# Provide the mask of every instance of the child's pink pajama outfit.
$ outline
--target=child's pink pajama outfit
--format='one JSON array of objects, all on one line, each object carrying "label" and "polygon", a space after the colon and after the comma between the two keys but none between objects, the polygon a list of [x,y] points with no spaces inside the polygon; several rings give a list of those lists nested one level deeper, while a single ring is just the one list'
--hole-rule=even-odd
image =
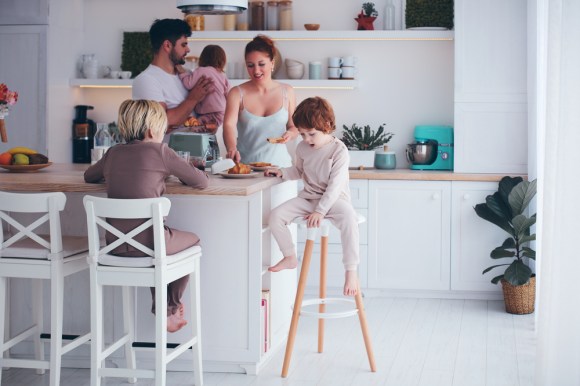
[{"label": "child's pink pajama outfit", "polygon": [[357,215],[350,201],[348,165],[349,161],[348,150],[342,141],[334,138],[331,142],[318,149],[311,146],[304,142],[299,143],[296,149],[296,161],[294,166],[281,169],[285,180],[303,179],[304,189],[298,193],[298,197],[290,200],[273,209],[270,218],[270,228],[284,256],[296,255],[295,248],[290,231],[287,226],[297,217],[303,217],[315,212],[322,214],[336,227],[340,230],[343,253],[343,263],[347,271],[356,270],[359,263],[359,233]]}]

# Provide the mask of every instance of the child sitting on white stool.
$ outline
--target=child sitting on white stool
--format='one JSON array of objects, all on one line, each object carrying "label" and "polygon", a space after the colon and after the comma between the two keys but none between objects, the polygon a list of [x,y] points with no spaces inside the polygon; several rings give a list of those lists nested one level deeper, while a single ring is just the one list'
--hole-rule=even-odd
[{"label": "child sitting on white stool", "polygon": [[266,169],[265,175],[280,177],[285,180],[303,179],[304,187],[297,197],[286,202],[277,207],[271,212],[269,224],[272,234],[276,240],[284,257],[280,262],[268,269],[272,272],[296,268],[298,263],[295,247],[288,225],[297,217],[304,217],[309,228],[318,227],[323,219],[329,219],[334,226],[340,230],[345,271],[344,295],[355,296],[358,290],[359,238],[358,217],[350,201],[349,180],[349,160],[348,151],[343,142],[332,135],[336,128],[334,112],[331,106],[324,98],[314,97],[302,101],[293,114],[293,121],[303,139],[297,146],[294,166],[280,169]]}]

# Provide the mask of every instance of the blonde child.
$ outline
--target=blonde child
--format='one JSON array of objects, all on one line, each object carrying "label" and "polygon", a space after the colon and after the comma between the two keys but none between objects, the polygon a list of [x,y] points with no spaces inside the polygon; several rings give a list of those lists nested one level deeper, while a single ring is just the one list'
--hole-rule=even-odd
[{"label": "blonde child", "polygon": [[[96,183],[105,179],[108,198],[126,199],[153,198],[162,196],[165,191],[165,178],[171,175],[178,177],[183,183],[196,188],[207,188],[209,181],[207,175],[181,158],[170,148],[162,142],[167,126],[167,117],[164,107],[158,102],[146,100],[125,100],[119,108],[118,127],[126,143],[117,145],[109,149],[101,159],[85,171],[84,176],[85,182]],[[168,332],[175,332],[187,324],[181,299],[188,282],[187,275],[168,284],[167,326]],[[169,256],[199,243],[199,237],[193,233],[172,229],[165,226],[166,251]],[[112,251],[112,254],[125,257],[136,257],[143,256],[142,252],[127,244],[123,244]],[[143,222],[138,220],[113,220],[109,222],[122,231],[127,232]],[[135,239],[149,247],[153,247],[153,234],[144,232]],[[108,244],[117,239],[107,232],[106,239]],[[153,302],[152,313],[155,309],[155,295],[152,287]]]},{"label": "blonde child", "polygon": [[202,124],[215,123],[218,128],[223,122],[226,105],[226,100],[229,87],[229,82],[224,72],[224,68],[226,64],[226,55],[224,50],[218,45],[207,45],[202,51],[199,58],[199,67],[193,72],[187,71],[181,66],[176,67],[180,78],[184,86],[187,90],[191,90],[202,76],[213,80],[214,90],[195,106],[194,110],[198,116],[198,119]]},{"label": "blonde child", "polygon": [[304,187],[297,197],[286,202],[275,208],[270,215],[270,227],[284,257],[280,262],[268,269],[272,272],[296,268],[298,263],[295,248],[290,231],[287,226],[298,216],[306,219],[308,227],[319,227],[322,220],[327,218],[340,230],[345,271],[344,295],[355,296],[358,290],[357,268],[359,263],[359,233],[357,215],[350,201],[348,164],[349,160],[348,152],[344,143],[332,135],[336,128],[333,109],[327,101],[319,97],[312,97],[301,102],[293,114],[293,121],[303,139],[296,148],[295,165],[287,168],[266,170],[264,174],[288,180],[303,179]]}]

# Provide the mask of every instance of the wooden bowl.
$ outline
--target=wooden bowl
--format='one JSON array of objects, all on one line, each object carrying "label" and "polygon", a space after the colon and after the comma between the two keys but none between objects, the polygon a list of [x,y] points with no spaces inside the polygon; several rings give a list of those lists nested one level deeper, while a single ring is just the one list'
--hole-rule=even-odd
[{"label": "wooden bowl", "polygon": [[312,31],[317,30],[320,28],[320,24],[304,24],[305,29],[308,30]]}]

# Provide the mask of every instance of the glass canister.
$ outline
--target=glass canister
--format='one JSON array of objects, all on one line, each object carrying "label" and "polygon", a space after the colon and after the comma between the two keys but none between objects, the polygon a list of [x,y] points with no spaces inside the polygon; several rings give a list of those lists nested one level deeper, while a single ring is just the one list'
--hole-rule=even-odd
[{"label": "glass canister", "polygon": [[189,25],[192,31],[203,31],[205,28],[205,22],[204,15],[185,15],[185,20]]},{"label": "glass canister", "polygon": [[250,11],[251,22],[250,29],[260,31],[265,29],[265,9],[263,1],[252,1],[250,4],[251,13]]},{"label": "glass canister", "polygon": [[249,11],[245,10],[244,11],[236,15],[236,29],[242,31],[247,31],[249,28],[248,16],[248,12]]},{"label": "glass canister", "polygon": [[223,17],[224,19],[223,20],[224,22],[223,27],[225,31],[231,31],[235,30],[236,24],[236,16],[235,14],[231,14],[229,15],[224,15]]},{"label": "glass canister", "polygon": [[267,29],[270,30],[278,30],[279,28],[278,17],[278,1],[268,1],[267,4],[267,19],[266,17],[267,25]]},{"label": "glass canister", "polygon": [[279,30],[293,30],[293,20],[292,1],[287,0],[279,1]]}]

